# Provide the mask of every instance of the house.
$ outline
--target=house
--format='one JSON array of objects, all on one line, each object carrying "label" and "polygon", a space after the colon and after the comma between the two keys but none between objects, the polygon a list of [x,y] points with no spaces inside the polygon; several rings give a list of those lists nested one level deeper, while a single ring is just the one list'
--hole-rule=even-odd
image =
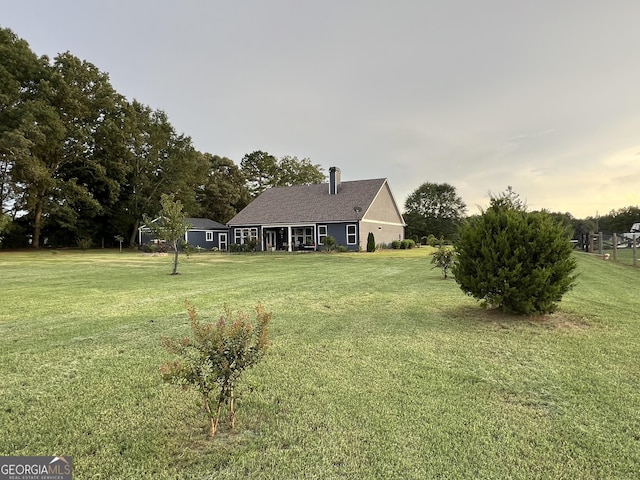
[{"label": "house", "polygon": [[[216,248],[220,250],[227,250],[228,246],[228,230],[227,226],[209,219],[188,217],[184,219],[190,226],[185,235],[184,240],[194,247],[200,247],[209,250]],[[161,243],[161,241],[154,237],[147,227],[144,225],[139,228],[139,245],[157,243]],[[160,217],[153,220],[153,222],[159,221]]]},{"label": "house", "polygon": [[342,182],[339,168],[333,167],[329,171],[329,183],[271,188],[267,189],[228,222],[231,243],[242,244],[253,239],[258,242],[258,250],[320,250],[326,236],[334,237],[337,244],[345,246],[350,250],[357,250],[365,247],[369,232],[373,232],[377,244],[403,240],[405,223],[386,179],[375,179]]}]

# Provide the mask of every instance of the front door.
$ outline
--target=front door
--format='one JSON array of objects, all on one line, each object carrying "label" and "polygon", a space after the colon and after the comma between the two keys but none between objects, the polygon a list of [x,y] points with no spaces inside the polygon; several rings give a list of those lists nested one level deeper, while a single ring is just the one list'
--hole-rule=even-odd
[{"label": "front door", "polygon": [[227,233],[220,233],[218,238],[218,246],[219,250],[224,251],[228,250],[227,249]]},{"label": "front door", "polygon": [[269,251],[274,251],[276,248],[276,231],[272,230],[265,231],[266,250]]}]

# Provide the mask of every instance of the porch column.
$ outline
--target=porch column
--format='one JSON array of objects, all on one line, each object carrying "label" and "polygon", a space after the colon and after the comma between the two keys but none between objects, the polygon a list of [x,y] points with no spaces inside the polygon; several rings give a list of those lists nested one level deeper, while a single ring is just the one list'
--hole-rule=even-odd
[{"label": "porch column", "polygon": [[265,251],[266,251],[265,245],[266,241],[264,235],[264,227],[262,226],[260,226],[260,251],[264,252]]},{"label": "porch column", "polygon": [[292,247],[291,245],[292,241],[291,232],[291,226],[288,226],[287,229],[287,235],[288,239],[287,241],[288,247],[288,251],[290,252],[292,251]]}]

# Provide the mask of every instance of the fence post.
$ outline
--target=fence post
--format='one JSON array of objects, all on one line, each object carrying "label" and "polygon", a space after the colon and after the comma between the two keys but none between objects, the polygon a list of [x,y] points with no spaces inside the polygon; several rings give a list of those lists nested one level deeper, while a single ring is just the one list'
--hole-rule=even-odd
[{"label": "fence post", "polygon": [[603,255],[604,251],[603,250],[603,232],[599,232],[598,237],[599,255]]},{"label": "fence post", "polygon": [[633,266],[635,267],[639,266],[636,264],[638,263],[637,252],[637,235],[635,232],[633,235]]},{"label": "fence post", "polygon": [[614,262],[617,262],[617,234],[615,233],[613,233],[612,241],[613,247],[613,258]]},{"label": "fence post", "polygon": [[591,231],[589,234],[589,241],[588,246],[589,244],[588,251],[590,253],[594,253],[594,235]]}]

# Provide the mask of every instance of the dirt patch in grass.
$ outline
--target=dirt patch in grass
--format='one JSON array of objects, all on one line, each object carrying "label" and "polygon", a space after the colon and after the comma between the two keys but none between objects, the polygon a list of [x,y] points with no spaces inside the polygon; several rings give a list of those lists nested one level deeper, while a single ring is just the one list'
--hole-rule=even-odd
[{"label": "dirt patch in grass", "polygon": [[581,331],[590,328],[590,325],[585,318],[577,315],[566,312],[555,312],[551,314],[537,317],[530,317],[528,322],[542,327],[562,330],[577,331]]},{"label": "dirt patch in grass", "polygon": [[541,328],[575,332],[584,331],[592,327],[584,317],[568,312],[558,311],[551,314],[536,316],[529,316],[506,313],[498,309],[485,309],[466,306],[456,310],[454,315],[459,318],[466,318],[484,324],[491,326],[496,329],[508,329],[516,327],[535,326]]}]

